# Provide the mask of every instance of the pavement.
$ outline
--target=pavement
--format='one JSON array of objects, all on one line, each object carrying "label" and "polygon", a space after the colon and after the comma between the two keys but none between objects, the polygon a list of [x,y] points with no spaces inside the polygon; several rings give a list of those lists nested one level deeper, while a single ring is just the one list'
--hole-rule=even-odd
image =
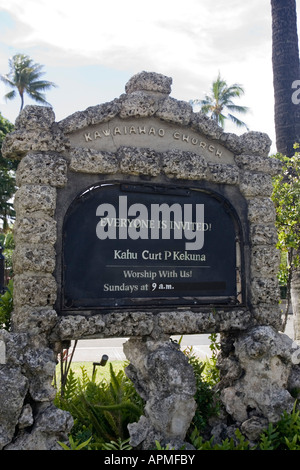
[{"label": "pavement", "polygon": [[[126,360],[123,350],[123,345],[129,338],[110,338],[108,339],[97,339],[79,340],[74,353],[73,362],[99,362],[103,354],[108,355],[110,361],[119,360]],[[182,348],[193,345],[193,351],[200,359],[210,355],[211,352],[209,347],[210,343],[208,335],[184,335],[181,342]],[[181,336],[172,336],[172,339],[179,341]]]},{"label": "pavement", "polygon": [[[123,350],[123,345],[127,340],[129,338],[107,338],[105,339],[95,339],[79,340],[74,353],[73,362],[100,362],[102,355],[107,354],[110,361],[114,361],[118,360],[121,361],[126,360]],[[199,335],[184,335],[181,342],[182,349],[192,346],[194,354],[203,360],[211,355],[209,335],[203,334]],[[286,328],[284,333],[288,335],[292,339],[294,339],[293,320],[293,315],[289,314]],[[179,341],[180,336],[172,336],[172,339]]]}]

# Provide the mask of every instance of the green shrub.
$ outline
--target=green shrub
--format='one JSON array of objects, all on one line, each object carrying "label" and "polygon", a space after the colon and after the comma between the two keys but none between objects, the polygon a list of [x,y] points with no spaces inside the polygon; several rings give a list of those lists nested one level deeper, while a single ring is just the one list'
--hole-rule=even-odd
[{"label": "green shrub", "polygon": [[115,374],[112,364],[109,364],[110,368],[110,381],[102,381],[96,384],[95,377],[89,379],[84,368],[82,368],[82,378],[76,378],[71,368],[68,375],[63,398],[58,391],[56,398],[55,404],[60,408],[70,412],[74,420],[74,425],[71,434],[74,442],[78,443],[86,441],[90,437],[92,438],[89,444],[90,448],[95,449],[101,449],[110,442],[117,443],[128,439],[129,435],[127,425],[138,420],[143,412],[144,404],[135,389],[132,383],[125,374],[124,369]]},{"label": "green shrub", "polygon": [[7,289],[4,293],[5,294],[0,295],[0,328],[4,329],[8,331],[10,330],[11,322],[11,315],[13,308],[13,280],[10,280],[8,284]]},{"label": "green shrub", "polygon": [[293,409],[291,413],[284,411],[280,420],[276,424],[270,423],[267,429],[261,434],[259,448],[262,450],[300,450],[300,421],[299,410],[297,410],[297,400],[294,405]]},{"label": "green shrub", "polygon": [[223,440],[221,444],[214,443],[214,436],[209,440],[205,441],[196,428],[191,435],[190,440],[192,444],[196,450],[250,450],[249,440],[248,442],[246,439],[238,429],[235,432],[235,438],[227,438]]},{"label": "green shrub", "polygon": [[[64,443],[59,443],[65,450],[130,450],[129,437],[127,427],[129,423],[138,421],[143,412],[144,404],[142,400],[135,390],[133,384],[127,377],[123,369],[116,373],[111,363],[110,368],[110,379],[96,383],[95,376],[90,379],[85,368],[81,366],[81,377],[76,376],[71,368],[68,375],[63,397],[57,392],[55,403],[58,407],[70,412],[74,419],[74,425],[69,440],[69,447]],[[188,433],[187,440],[198,450],[300,450],[300,412],[297,407],[297,400],[291,413],[284,412],[276,424],[271,423],[261,434],[258,442],[254,447],[237,428],[234,438],[228,438],[219,443],[215,443],[213,438],[205,439],[205,432],[207,428],[209,418],[217,413],[219,409],[218,400],[214,391],[214,386],[218,378],[218,371],[216,367],[216,352],[218,348],[213,337],[212,342],[214,351],[210,360],[202,363],[193,353],[192,348],[188,348],[184,351],[194,371],[197,388],[195,396],[197,408],[192,424]],[[162,449],[160,443],[156,442],[156,450]]]},{"label": "green shrub", "polygon": [[5,258],[5,284],[7,284],[9,279],[13,278],[13,267],[12,258],[15,246],[12,230],[9,230],[5,233],[0,233],[0,245],[2,246],[3,250],[3,254]]},{"label": "green shrub", "polygon": [[251,445],[242,434],[238,428],[235,432],[235,438],[227,438],[219,444],[215,444],[213,436],[210,440],[205,441],[203,437],[200,434],[198,429],[194,429],[190,437],[190,441],[196,450],[274,450],[278,451],[291,450],[300,450],[300,421],[299,410],[297,410],[297,403],[296,401],[294,407],[291,413],[284,411],[281,416],[280,420],[276,424],[270,423],[267,428],[261,434],[257,445]]},{"label": "green shrub", "polygon": [[[194,397],[197,405],[197,408],[192,422],[190,431],[195,428],[200,432],[204,432],[208,424],[208,419],[219,412],[219,406],[218,397],[213,389],[214,385],[219,381],[219,372],[216,366],[216,354],[213,354],[211,358],[203,362],[196,356],[194,354],[192,348],[187,348],[184,352],[188,358],[189,363],[193,368],[196,381],[196,392]],[[217,339],[213,336],[212,343]]]}]

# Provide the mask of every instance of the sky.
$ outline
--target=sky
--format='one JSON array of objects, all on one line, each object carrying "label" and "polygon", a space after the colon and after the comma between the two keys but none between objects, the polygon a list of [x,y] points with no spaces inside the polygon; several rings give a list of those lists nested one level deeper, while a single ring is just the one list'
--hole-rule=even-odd
[{"label": "sky", "polygon": [[[46,92],[46,99],[52,105],[57,122],[77,111],[118,98],[124,92],[127,81],[135,74],[144,71],[161,73],[173,79],[171,96],[179,100],[202,99],[219,73],[228,84],[238,83],[244,87],[245,95],[235,103],[250,108],[249,114],[238,116],[247,123],[249,130],[267,133],[272,141],[271,151],[275,152],[274,104],[272,64],[271,0],[179,0],[152,0],[146,3],[136,0],[116,0],[112,2],[99,0],[0,0],[0,74],[9,73],[8,59],[18,53],[29,55],[35,62],[44,65],[44,79],[55,83],[57,87]],[[2,97],[10,90],[0,83],[0,113],[13,123],[19,112],[20,100],[6,101]],[[247,131],[226,123],[225,130],[239,135]],[[300,38],[300,0],[296,0],[298,11],[298,34]],[[25,105],[35,103],[25,96]]]}]

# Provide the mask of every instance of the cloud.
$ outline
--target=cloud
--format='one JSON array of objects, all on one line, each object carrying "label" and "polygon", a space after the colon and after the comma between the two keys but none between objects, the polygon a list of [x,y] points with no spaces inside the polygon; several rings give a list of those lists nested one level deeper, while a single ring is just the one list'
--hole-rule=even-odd
[{"label": "cloud", "polygon": [[252,44],[251,31],[245,30],[245,16],[259,6],[262,11],[261,1],[255,0],[245,3],[235,0],[227,0],[225,9],[223,0],[210,1],[186,0],[183,5],[182,0],[153,0],[147,7],[138,0],[108,2],[87,0],[83,3],[69,0],[25,0],[0,0],[0,7],[12,14],[17,24],[10,36],[13,45],[31,48],[40,43],[65,55],[65,60],[72,62],[75,58],[94,63],[120,68],[136,67],[145,62],[158,68],[182,63],[182,68],[189,69],[195,67],[195,63],[210,64],[218,59],[221,65],[226,60],[238,59],[243,53],[243,45]]},{"label": "cloud", "polygon": [[[245,87],[246,94],[239,104],[249,106],[253,112],[245,119],[251,129],[266,132],[274,139],[272,66],[271,57],[271,9],[270,0],[252,0],[248,3],[237,0],[184,0],[153,0],[146,4],[137,0],[106,2],[99,0],[86,0],[82,2],[70,0],[0,0],[0,12],[6,12],[13,20],[6,29],[2,28],[2,39],[0,45],[0,68],[7,72],[7,56],[17,52],[27,53],[37,62],[44,64],[47,71],[46,78],[59,84],[59,88],[50,93],[59,114],[67,115],[74,111],[71,104],[74,89],[80,90],[75,100],[80,100],[80,107],[93,105],[93,97],[98,96],[95,104],[106,98],[111,99],[124,91],[124,78],[144,70],[158,72],[173,77],[172,96],[187,101],[194,98],[202,98],[219,72],[228,83],[240,83]],[[98,83],[78,78],[81,70],[88,74],[88,67],[95,67],[94,71],[101,83],[100,92]],[[105,71],[118,78],[111,83]],[[67,73],[67,67],[74,71],[74,75]]]}]

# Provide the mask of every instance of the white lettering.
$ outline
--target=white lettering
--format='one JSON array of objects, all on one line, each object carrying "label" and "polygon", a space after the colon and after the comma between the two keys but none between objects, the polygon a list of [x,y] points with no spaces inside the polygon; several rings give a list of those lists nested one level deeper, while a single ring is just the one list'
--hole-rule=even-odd
[{"label": "white lettering", "polygon": [[[102,225],[101,220],[100,221],[96,227],[96,234],[99,239],[103,240],[107,238],[110,239],[116,239],[116,227],[112,225],[108,225],[109,224]],[[106,213],[110,218],[116,218],[116,212],[114,206],[111,204],[102,204],[97,207],[96,213],[96,217],[97,216],[103,217]],[[107,230],[105,230],[105,229],[107,225]]]},{"label": "white lettering", "polygon": [[[155,220],[163,220],[167,221],[165,230],[163,230],[162,237],[164,239],[170,239],[171,219],[171,211],[173,214],[174,220],[182,220],[182,210],[180,204],[174,204],[170,206],[166,203],[160,204],[162,205],[157,204],[153,204],[151,208],[151,217]],[[156,225],[151,231],[151,239],[159,239],[159,229]],[[174,239],[182,239],[182,228],[174,228]],[[162,215],[160,219],[160,214]]]},{"label": "white lettering", "polygon": [[[128,227],[128,234],[131,239],[135,240],[140,238],[143,239],[147,239],[148,237],[148,229],[142,224],[140,222],[136,225]],[[136,216],[138,212],[140,214],[139,215],[142,219],[147,220],[148,218],[148,211],[145,205],[137,203],[130,206],[128,211],[128,215],[131,216]]]},{"label": "white lettering", "polygon": [[[148,126],[144,125],[140,126],[135,126],[133,125],[129,127],[125,126],[122,127],[116,126],[112,129],[108,128],[100,128],[96,131],[84,133],[83,135],[86,142],[90,142],[94,140],[100,139],[104,136],[105,137],[116,136],[137,135],[141,136],[146,135],[151,135],[163,138],[166,136],[167,131],[163,127],[157,128],[153,126]],[[221,150],[213,145],[201,140],[196,136],[192,134],[186,134],[179,131],[174,131],[172,134],[173,138],[180,141],[185,144],[193,146],[197,146],[201,148],[206,149],[210,152],[215,154],[218,158],[222,156],[222,150]],[[297,90],[292,95],[292,99],[293,103],[298,104],[300,103],[300,80],[293,81],[293,86],[291,86]]]},{"label": "white lettering", "polygon": [[292,95],[292,100],[293,104],[298,105],[300,104],[300,80],[295,80],[292,84],[292,89],[296,89],[296,90]]},{"label": "white lettering", "polygon": [[6,362],[6,345],[4,341],[0,340],[0,364],[5,364]]},{"label": "white lettering", "polygon": [[[101,218],[96,227],[96,234],[99,239],[116,239],[118,230],[118,239],[125,239],[129,238],[133,240],[142,239],[148,239],[150,234],[150,239],[171,239],[171,230],[174,239],[183,239],[183,234],[187,241],[185,245],[187,250],[201,250],[204,245],[204,232],[211,230],[211,224],[204,222],[204,204],[196,204],[194,208],[192,204],[184,204],[183,207],[178,203],[170,205],[166,203],[160,204],[151,204],[150,215],[149,219],[148,208],[144,204],[140,203],[131,204],[128,208],[127,201],[127,196],[119,196],[119,210],[117,218],[117,212],[114,206],[108,203],[100,204],[96,210],[96,215]],[[157,259],[149,256],[154,256],[144,252],[145,259]],[[115,255],[116,259],[121,259],[120,251],[115,251]],[[195,215],[195,221],[192,220]]]},{"label": "white lettering", "polygon": [[[198,230],[197,229],[193,230],[190,228],[184,231],[185,237],[189,240],[195,239],[195,241],[190,243],[186,243],[186,249],[195,250],[199,250],[203,248],[204,244],[204,231]],[[196,204],[196,221],[204,221],[204,204]],[[185,220],[192,220],[192,209],[191,205],[186,204],[184,207],[185,212],[184,214]]]},{"label": "white lettering", "polygon": [[88,133],[84,134],[84,135],[86,142],[91,141],[92,141],[92,137],[91,137],[90,133]]},{"label": "white lettering", "polygon": [[121,129],[120,131],[119,127],[115,127],[114,130],[114,135],[118,135],[117,134],[121,135]]},{"label": "white lettering", "polygon": [[171,465],[175,465],[179,464],[183,465],[192,464],[194,459],[195,455],[174,454],[174,453],[170,455],[168,454],[159,454],[155,453],[150,456],[147,463],[149,464],[153,464],[158,465],[158,464]]},{"label": "white lettering", "polygon": [[134,468],[136,465],[138,461],[139,457],[130,457],[132,456],[127,457],[123,456],[119,457],[112,453],[111,456],[108,456],[104,458],[104,464],[109,465],[125,465],[129,466],[129,465]]}]

